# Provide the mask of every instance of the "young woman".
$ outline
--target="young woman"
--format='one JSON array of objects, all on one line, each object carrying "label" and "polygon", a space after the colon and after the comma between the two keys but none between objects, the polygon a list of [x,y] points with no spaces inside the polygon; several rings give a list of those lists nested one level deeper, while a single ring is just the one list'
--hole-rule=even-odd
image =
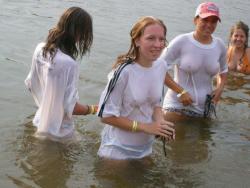
[{"label": "young woman", "polygon": [[[182,89],[168,90],[164,100],[163,106],[166,113],[166,117],[172,120],[183,117],[203,117],[205,102],[207,94],[211,94],[214,95],[213,100],[214,104],[218,102],[222,93],[226,80],[227,74],[226,53],[226,49],[222,40],[212,35],[216,28],[218,21],[220,21],[219,10],[215,4],[210,2],[206,2],[199,5],[196,11],[194,21],[195,27],[195,31],[177,36],[162,53],[160,60],[164,59],[166,61],[171,64],[175,64],[174,79]],[[213,91],[212,83],[213,79],[217,74],[217,82],[216,89]],[[169,86],[172,81],[167,73],[165,84]],[[183,97],[189,99],[184,102],[181,100]]]},{"label": "young woman", "polygon": [[250,74],[250,49],[248,46],[249,27],[244,22],[240,21],[234,25],[231,29],[229,40],[229,44],[227,52],[227,61],[229,69],[229,70],[234,71],[240,72],[246,74]]},{"label": "young woman", "polygon": [[72,115],[84,115],[96,112],[95,111],[95,106],[83,105],[79,103],[77,84],[79,78],[78,67],[76,60],[78,56],[82,57],[85,53],[89,51],[91,46],[93,37],[91,16],[84,10],[78,7],[71,7],[65,11],[54,28],[50,30],[45,43],[38,44],[36,48],[33,56],[31,69],[25,81],[26,85],[31,92],[38,109],[33,120],[33,124],[37,127],[37,135],[49,137],[54,139],[58,139],[72,136],[74,132],[74,125]]},{"label": "young woman", "polygon": [[[101,121],[106,124],[102,132],[102,139],[98,154],[101,157],[112,159],[134,159],[143,158],[151,154],[153,141],[156,134],[167,139],[171,140],[175,138],[175,132],[173,128],[173,124],[164,120],[161,108],[161,103],[162,93],[167,67],[166,62],[160,61],[154,62],[160,55],[165,46],[166,36],[166,27],[162,21],[153,17],[143,17],[137,21],[130,32],[131,40],[130,48],[126,54],[119,56],[113,70],[118,70],[126,63],[126,59],[131,59],[131,62],[122,69],[118,78],[116,72],[111,72],[110,77],[118,79],[111,93],[109,86],[113,79],[111,79],[102,94],[99,103],[99,116],[102,116]],[[106,97],[108,92],[110,95]]]}]

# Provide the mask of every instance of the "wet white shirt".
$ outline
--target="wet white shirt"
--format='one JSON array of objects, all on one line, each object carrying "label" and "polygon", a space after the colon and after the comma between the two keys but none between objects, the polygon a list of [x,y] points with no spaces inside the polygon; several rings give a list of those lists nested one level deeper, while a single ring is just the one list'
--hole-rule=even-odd
[{"label": "wet white shirt", "polygon": [[212,43],[207,45],[202,44],[195,40],[193,36],[193,32],[190,33],[184,34],[178,36],[170,42],[169,46],[164,50],[160,58],[166,60],[169,64],[175,65],[174,74],[174,80],[187,91],[188,91],[192,98],[193,104],[185,107],[179,101],[176,93],[172,90],[168,90],[164,100],[163,107],[166,108],[187,109],[203,115],[205,99],[207,94],[211,94],[212,90],[212,81],[215,75],[224,73],[228,71],[226,60],[226,49],[224,44],[221,39],[212,36]]},{"label": "wet white shirt", "polygon": [[[139,122],[148,123],[154,122],[152,118],[154,107],[159,106],[161,108],[162,94],[165,76],[167,69],[167,64],[163,61],[153,62],[152,67],[146,68],[136,63],[127,66],[123,69],[117,82],[105,106],[103,113],[103,117],[117,116],[126,117],[131,120],[135,120]],[[133,132],[124,130],[110,125],[106,125],[102,132],[102,138],[101,145],[98,152],[99,156],[115,159],[141,158],[152,153],[152,147],[154,136],[140,132]],[[99,106],[101,106],[107,91],[107,85],[101,96]]]},{"label": "wet white shirt", "polygon": [[32,62],[31,69],[25,81],[25,83],[32,95],[38,108],[36,112],[35,116],[33,120],[33,124],[37,127],[37,134],[52,136],[56,138],[68,137],[73,134],[74,129],[74,125],[72,117],[73,110],[75,105],[78,100],[78,95],[77,84],[79,77],[78,69],[78,65],[76,61],[69,56],[58,50],[57,51],[52,63],[50,59],[48,58],[45,59],[42,55],[42,48],[44,45],[44,43],[40,43],[36,48],[33,57]]}]

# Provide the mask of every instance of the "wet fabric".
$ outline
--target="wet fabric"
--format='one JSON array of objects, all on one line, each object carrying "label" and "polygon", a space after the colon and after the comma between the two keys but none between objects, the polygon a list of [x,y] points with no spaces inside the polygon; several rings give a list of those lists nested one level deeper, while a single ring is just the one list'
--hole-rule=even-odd
[{"label": "wet fabric", "polygon": [[226,60],[226,49],[224,44],[221,39],[216,37],[212,36],[212,43],[206,45],[202,44],[195,40],[193,36],[193,32],[184,34],[178,36],[170,42],[169,46],[164,50],[160,58],[166,60],[170,64],[174,65],[174,80],[190,94],[193,100],[193,104],[188,106],[184,106],[180,103],[176,93],[172,90],[169,89],[166,94],[163,105],[163,108],[168,108],[183,109],[195,112],[199,114],[203,115],[206,95],[211,93],[213,89],[212,84],[213,78],[218,74],[222,74],[228,71]]},{"label": "wet fabric", "polygon": [[25,81],[26,86],[30,91],[38,108],[36,112],[35,116],[33,120],[33,124],[37,127],[37,133],[48,134],[59,138],[68,136],[72,134],[74,129],[74,125],[72,117],[73,110],[75,105],[79,98],[78,96],[77,83],[79,78],[78,67],[77,62],[70,57],[59,50],[58,49],[52,63],[51,58],[44,58],[42,54],[42,49],[45,43],[40,43],[36,48],[33,57],[32,62],[31,69]]},{"label": "wet fabric", "polygon": [[[103,117],[111,117],[109,116],[123,117],[140,122],[147,123],[153,122],[152,118],[154,107],[161,107],[162,93],[166,73],[168,68],[165,61],[158,61],[153,63],[152,67],[143,67],[137,63],[133,63],[127,66],[123,69],[117,82],[106,103],[103,113]],[[152,153],[152,147],[154,136],[141,132],[126,131],[110,125],[106,125],[102,132],[102,138],[101,145],[98,152],[98,156],[114,159],[129,159],[142,158]],[[99,105],[102,104],[106,95],[108,84],[101,95]],[[109,80],[112,78],[114,71],[109,76]]]}]

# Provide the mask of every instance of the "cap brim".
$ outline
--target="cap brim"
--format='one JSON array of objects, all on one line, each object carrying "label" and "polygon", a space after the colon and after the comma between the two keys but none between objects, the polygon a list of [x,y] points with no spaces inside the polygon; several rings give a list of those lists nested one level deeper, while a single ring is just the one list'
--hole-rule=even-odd
[{"label": "cap brim", "polygon": [[220,17],[216,14],[210,13],[207,13],[203,14],[197,15],[202,18],[206,18],[212,16],[214,16],[218,18],[219,22],[221,22],[221,21]]}]

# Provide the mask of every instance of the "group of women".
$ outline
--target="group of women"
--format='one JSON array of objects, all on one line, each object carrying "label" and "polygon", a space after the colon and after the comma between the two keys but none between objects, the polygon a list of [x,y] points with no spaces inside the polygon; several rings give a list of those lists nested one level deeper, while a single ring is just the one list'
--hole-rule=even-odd
[{"label": "group of women", "polygon": [[[38,108],[32,123],[37,127],[36,135],[52,138],[58,140],[72,137],[74,130],[73,115],[84,115],[97,113],[101,120],[105,125],[101,137],[101,143],[98,153],[100,157],[119,160],[128,159],[139,159],[148,156],[152,153],[153,140],[156,136],[170,141],[175,139],[175,130],[172,121],[184,116],[201,118],[204,114],[205,103],[207,94],[212,96],[212,103],[216,104],[219,100],[226,82],[228,69],[250,74],[250,51],[248,47],[248,26],[242,22],[237,23],[231,30],[229,46],[227,51],[222,39],[212,36],[220,19],[219,7],[211,2],[206,2],[198,5],[194,18],[195,31],[180,35],[173,39],[166,48],[166,37],[167,29],[162,20],[151,16],[142,17],[135,23],[130,32],[131,41],[129,49],[126,53],[119,55],[108,77],[108,82],[101,95],[97,110],[97,105],[86,105],[80,104],[78,95],[77,84],[79,77],[79,69],[76,61],[77,57],[81,57],[90,51],[93,38],[92,25],[92,18],[86,11],[78,7],[71,7],[64,12],[56,26],[49,31],[46,42],[38,44],[33,56],[31,69],[25,81],[36,103]],[[174,67],[174,79],[169,75],[168,70]],[[164,83],[168,88],[163,102],[163,93]],[[217,77],[216,87],[213,89],[212,81],[215,76]]]}]

